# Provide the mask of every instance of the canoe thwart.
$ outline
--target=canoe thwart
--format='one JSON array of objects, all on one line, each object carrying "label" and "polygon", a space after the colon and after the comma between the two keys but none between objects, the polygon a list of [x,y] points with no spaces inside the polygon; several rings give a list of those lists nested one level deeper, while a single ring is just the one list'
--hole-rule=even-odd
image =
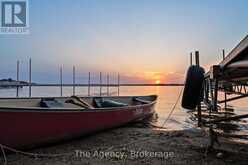
[{"label": "canoe thwart", "polygon": [[71,96],[71,98],[75,99],[80,102],[83,107],[91,109],[94,109],[95,107],[85,101],[79,97],[77,96]]}]

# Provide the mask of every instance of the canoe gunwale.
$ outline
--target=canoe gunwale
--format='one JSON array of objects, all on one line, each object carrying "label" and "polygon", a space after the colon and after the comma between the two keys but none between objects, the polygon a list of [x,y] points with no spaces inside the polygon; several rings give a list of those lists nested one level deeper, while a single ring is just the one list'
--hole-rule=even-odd
[{"label": "canoe gunwale", "polygon": [[[84,108],[52,108],[34,107],[0,107],[0,112],[26,112],[53,113],[67,112],[69,113],[73,112],[75,113],[101,112],[117,111],[124,110],[128,110],[138,108],[142,108],[151,106],[155,104],[156,104],[158,95],[146,95],[148,96],[130,96],[132,97],[154,97],[154,100],[149,103],[138,105],[131,105],[120,107],[114,107],[96,108],[92,109]],[[0,98],[0,100],[3,99],[12,99],[10,100],[19,99],[37,99],[46,98],[46,97],[33,97],[31,98],[22,97],[18,98]],[[117,96],[123,98],[128,97],[126,98],[131,97],[129,96]],[[53,97],[56,98],[69,98],[67,97]],[[85,98],[92,98],[90,97],[82,97]],[[105,97],[103,98],[107,98],[109,97]],[[114,97],[110,97],[108,98],[112,98]]]}]

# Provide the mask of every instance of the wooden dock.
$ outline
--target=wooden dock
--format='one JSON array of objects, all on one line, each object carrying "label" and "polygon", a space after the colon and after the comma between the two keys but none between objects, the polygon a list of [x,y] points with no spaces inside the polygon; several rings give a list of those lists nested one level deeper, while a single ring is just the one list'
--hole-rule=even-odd
[{"label": "wooden dock", "polygon": [[[217,141],[216,138],[212,138],[217,135],[217,129],[218,125],[229,124],[233,121],[239,122],[240,120],[248,117],[248,113],[242,114],[237,114],[233,113],[233,109],[228,107],[227,103],[231,101],[236,100],[243,98],[248,97],[248,34],[226,57],[223,49],[223,60],[219,64],[211,66],[210,70],[204,75],[204,80],[202,90],[202,98],[198,104],[197,110],[194,114],[197,118],[198,122],[198,126],[205,126],[209,127],[210,143],[210,148],[212,148]],[[224,92],[224,99],[219,101],[218,95],[219,91]],[[227,137],[231,137],[232,135],[229,136],[225,135]],[[230,113],[229,110],[232,110]]]}]

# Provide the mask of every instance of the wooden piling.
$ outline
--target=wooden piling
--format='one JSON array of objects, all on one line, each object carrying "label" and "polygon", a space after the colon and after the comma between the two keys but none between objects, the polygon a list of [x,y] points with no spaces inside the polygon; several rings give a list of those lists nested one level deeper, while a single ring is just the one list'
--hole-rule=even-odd
[{"label": "wooden piling", "polygon": [[[202,122],[201,107],[201,102],[202,98],[200,98],[197,106],[198,120],[198,127],[200,127]],[[197,66],[200,66],[199,55],[199,51],[195,51],[195,62]],[[200,97],[202,97],[201,95]]]},{"label": "wooden piling", "polygon": [[227,95],[225,91],[224,93],[224,101],[225,99],[224,105],[224,109],[226,112],[227,108],[227,100],[226,102],[227,98]]},{"label": "wooden piling", "polygon": [[223,49],[222,51],[223,61],[225,58],[225,49]]},{"label": "wooden piling", "polygon": [[219,80],[215,79],[214,84],[214,96],[213,100],[214,102],[213,107],[213,111],[216,111],[217,113],[218,109],[217,105],[218,103],[218,81]]},{"label": "wooden piling", "polygon": [[[224,100],[225,98],[224,107],[225,111],[227,109],[227,105],[226,101],[227,97],[226,91],[224,91]],[[225,49],[223,49],[222,51],[223,61],[225,58]]]},{"label": "wooden piling", "polygon": [[193,62],[192,64],[193,60],[193,55],[191,51],[190,56],[190,66],[192,66]]},{"label": "wooden piling", "polygon": [[198,65],[200,65],[199,55],[199,51],[195,51],[195,61],[196,65],[200,66]]}]

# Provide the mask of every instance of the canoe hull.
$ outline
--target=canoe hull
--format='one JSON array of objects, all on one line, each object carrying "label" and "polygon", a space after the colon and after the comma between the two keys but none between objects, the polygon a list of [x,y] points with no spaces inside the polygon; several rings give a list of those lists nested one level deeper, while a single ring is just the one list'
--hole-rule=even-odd
[{"label": "canoe hull", "polygon": [[142,119],[151,115],[154,113],[155,102],[145,105],[134,106],[118,108],[111,110],[82,111],[52,111],[54,110],[46,111],[32,111],[28,110],[18,111],[0,110],[0,129],[1,133],[0,138],[0,143],[6,145],[10,147],[21,148],[33,147],[46,144],[69,139],[107,129],[112,128],[119,126]]}]

